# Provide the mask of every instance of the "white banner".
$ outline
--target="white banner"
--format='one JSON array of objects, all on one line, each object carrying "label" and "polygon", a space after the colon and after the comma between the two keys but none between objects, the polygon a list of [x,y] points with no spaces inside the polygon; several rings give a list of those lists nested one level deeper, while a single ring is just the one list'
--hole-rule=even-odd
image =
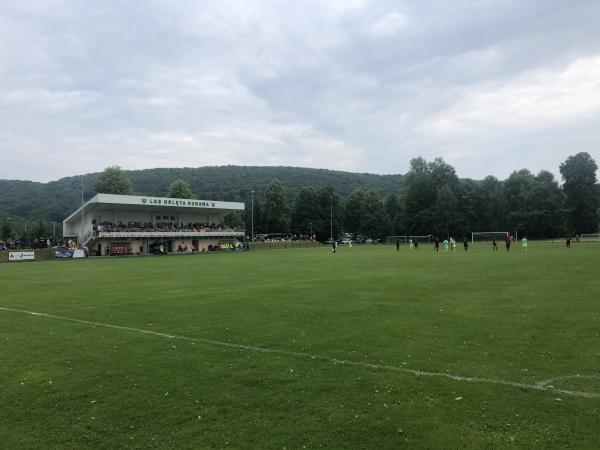
[{"label": "white banner", "polygon": [[22,252],[9,252],[9,262],[14,261],[21,261],[34,260],[35,258],[35,253],[32,251],[24,251]]},{"label": "white banner", "polygon": [[75,249],[73,253],[73,258],[85,258],[86,256],[86,255],[83,249]]}]

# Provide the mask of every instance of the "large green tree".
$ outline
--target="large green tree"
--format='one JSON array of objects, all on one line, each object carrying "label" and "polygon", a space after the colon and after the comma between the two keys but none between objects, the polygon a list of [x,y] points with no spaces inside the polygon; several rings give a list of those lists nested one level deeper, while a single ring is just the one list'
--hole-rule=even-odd
[{"label": "large green tree", "polygon": [[410,169],[406,176],[406,183],[405,200],[408,232],[414,235],[434,233],[443,221],[439,220],[436,204],[438,199],[438,190],[445,185],[456,197],[459,190],[459,180],[453,167],[445,162],[441,158],[437,158],[432,162],[428,162],[423,158],[419,157],[410,161]]},{"label": "large green tree", "polygon": [[458,201],[456,196],[448,184],[443,184],[438,190],[435,206],[436,214],[437,226],[435,231],[438,236],[443,236],[448,239],[452,234],[455,234],[456,228],[455,221],[456,221]]},{"label": "large green tree", "polygon": [[407,234],[418,235],[431,233],[432,212],[430,207],[434,204],[436,192],[433,188],[431,172],[427,161],[421,157],[410,160],[410,168],[405,178],[406,189],[405,194],[405,200],[407,220]]},{"label": "large green tree", "polygon": [[181,179],[175,179],[169,186],[168,190],[167,197],[171,198],[175,198],[192,199],[196,198],[195,194],[192,191],[188,183]]},{"label": "large green tree", "polygon": [[384,203],[384,207],[387,218],[388,235],[400,235],[404,234],[405,226],[405,222],[403,200],[400,194],[390,193],[385,198]]},{"label": "large green tree", "polygon": [[504,183],[504,193],[506,198],[507,210],[507,223],[508,229],[503,231],[515,231],[522,236],[527,234],[531,235],[531,212],[535,206],[532,202],[531,194],[536,184],[535,176],[528,169],[521,169],[512,173]]},{"label": "large green tree", "polygon": [[505,231],[505,220],[507,208],[506,200],[504,192],[503,183],[493,176],[486,176],[479,186],[479,194],[478,198],[479,208],[478,220],[476,222],[476,226],[470,231]]},{"label": "large green tree", "polygon": [[133,195],[133,188],[128,175],[119,166],[115,165],[106,168],[100,175],[96,181],[95,188],[97,193],[128,195]]},{"label": "large green tree", "polygon": [[345,208],[344,225],[345,231],[352,233],[355,236],[361,234],[364,230],[363,225],[365,221],[366,209],[366,194],[364,190],[360,189],[357,189],[350,194],[345,203]]},{"label": "large green tree", "polygon": [[36,238],[43,238],[48,236],[49,235],[47,227],[47,224],[42,221],[43,220],[38,220],[34,227],[32,229],[33,237]]},{"label": "large green tree", "polygon": [[540,171],[535,178],[535,185],[530,194],[531,202],[534,207],[530,212],[530,228],[528,231],[529,237],[539,238],[540,237],[552,237],[563,235],[565,231],[566,212],[564,208],[564,195],[553,174],[547,171]]},{"label": "large green tree", "polygon": [[232,212],[224,216],[223,221],[223,222],[227,227],[234,228],[239,228],[243,226],[244,222],[242,214],[238,211],[232,211]]},{"label": "large green tree", "polygon": [[9,239],[13,237],[12,228],[10,223],[10,219],[6,218],[2,220],[1,233],[1,238],[4,239]]},{"label": "large green tree", "polygon": [[449,211],[442,214],[444,221],[449,221],[448,230],[440,233],[440,236],[449,233],[451,237],[459,239],[468,235],[473,231],[488,229],[487,227],[482,228],[482,222],[485,218],[484,210],[486,205],[483,194],[483,190],[481,184],[471,179],[459,179],[458,190],[451,190],[456,200],[456,207],[453,213]]},{"label": "large green tree", "polygon": [[599,189],[596,183],[597,179],[596,174],[598,167],[593,158],[588,153],[582,152],[570,157],[560,165],[560,172],[564,181],[563,188],[566,198],[566,207],[569,212],[569,221],[573,231],[580,233],[594,233],[598,231],[600,219],[600,202]]},{"label": "large green tree", "polygon": [[281,183],[277,180],[273,180],[267,188],[265,192],[264,213],[264,225],[268,233],[288,233],[290,228],[290,209],[287,202],[287,195]]},{"label": "large green tree", "polygon": [[387,217],[385,213],[384,205],[379,195],[374,190],[368,190],[365,196],[364,209],[361,226],[362,232],[365,235],[372,238],[379,238],[384,237],[387,229]]},{"label": "large green tree", "polygon": [[319,199],[318,193],[311,187],[303,187],[296,196],[292,210],[291,222],[292,228],[292,232],[296,234],[303,234],[308,235],[312,232],[314,235],[314,230],[321,227],[320,220],[321,222]]}]

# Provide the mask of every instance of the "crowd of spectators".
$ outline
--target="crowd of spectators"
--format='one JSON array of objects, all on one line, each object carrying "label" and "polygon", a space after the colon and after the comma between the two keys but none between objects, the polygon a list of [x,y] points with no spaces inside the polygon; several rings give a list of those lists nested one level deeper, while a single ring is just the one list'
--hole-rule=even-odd
[{"label": "crowd of spectators", "polygon": [[[301,234],[294,234],[274,233],[269,234],[255,234],[254,239],[259,242],[276,242],[299,241],[308,241],[317,239],[315,235]],[[250,237],[247,238],[250,239]]]},{"label": "crowd of spectators", "polygon": [[197,248],[192,244],[190,248],[186,245],[178,245],[177,250],[178,253],[200,252],[229,251],[244,251],[249,250],[248,244],[237,241],[234,243],[210,244],[206,247]]},{"label": "crowd of spectators", "polygon": [[94,233],[105,232],[197,232],[218,231],[226,229],[223,224],[207,223],[188,223],[188,224],[168,222],[162,222],[152,223],[131,221],[126,223],[119,222],[115,223],[109,222],[103,222],[100,224],[94,224]]},{"label": "crowd of spectators", "polygon": [[39,237],[41,238],[25,239],[11,239],[11,238],[0,240],[0,250],[14,250],[35,249],[65,247],[69,248],[75,246],[74,242],[70,240],[65,240],[60,238],[46,237]]}]

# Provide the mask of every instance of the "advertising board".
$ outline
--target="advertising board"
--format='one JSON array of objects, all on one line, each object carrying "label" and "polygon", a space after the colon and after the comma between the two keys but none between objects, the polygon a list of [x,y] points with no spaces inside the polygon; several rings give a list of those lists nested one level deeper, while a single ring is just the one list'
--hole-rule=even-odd
[{"label": "advertising board", "polygon": [[9,252],[9,262],[26,261],[30,261],[35,259],[35,252],[33,251],[19,251],[15,252]]}]

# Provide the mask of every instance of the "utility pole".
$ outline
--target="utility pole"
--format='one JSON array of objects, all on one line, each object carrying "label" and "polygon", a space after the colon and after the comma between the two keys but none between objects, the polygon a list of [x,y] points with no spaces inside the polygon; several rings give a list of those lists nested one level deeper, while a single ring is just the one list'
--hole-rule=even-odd
[{"label": "utility pole", "polygon": [[252,190],[250,191],[251,195],[251,242],[254,242],[254,196],[255,190]]},{"label": "utility pole", "polygon": [[2,237],[7,240],[9,239],[13,236],[10,235],[12,235],[11,230],[9,225],[9,221],[13,219],[11,217],[7,217],[6,220],[6,227],[7,235]]},{"label": "utility pole", "polygon": [[52,235],[54,239],[55,237],[55,226],[56,222],[54,221],[52,221],[53,227],[53,233]]},{"label": "utility pole", "polygon": [[312,240],[312,234],[313,236],[312,229],[312,223],[313,222],[309,223],[310,227],[310,231],[309,240]]},{"label": "utility pole", "polygon": [[83,248],[84,228],[84,177],[82,173],[81,178],[81,233],[80,242],[81,248]]},{"label": "utility pole", "polygon": [[330,199],[330,236],[332,242],[333,240],[333,224],[332,215],[333,201],[333,197],[331,194]]}]

